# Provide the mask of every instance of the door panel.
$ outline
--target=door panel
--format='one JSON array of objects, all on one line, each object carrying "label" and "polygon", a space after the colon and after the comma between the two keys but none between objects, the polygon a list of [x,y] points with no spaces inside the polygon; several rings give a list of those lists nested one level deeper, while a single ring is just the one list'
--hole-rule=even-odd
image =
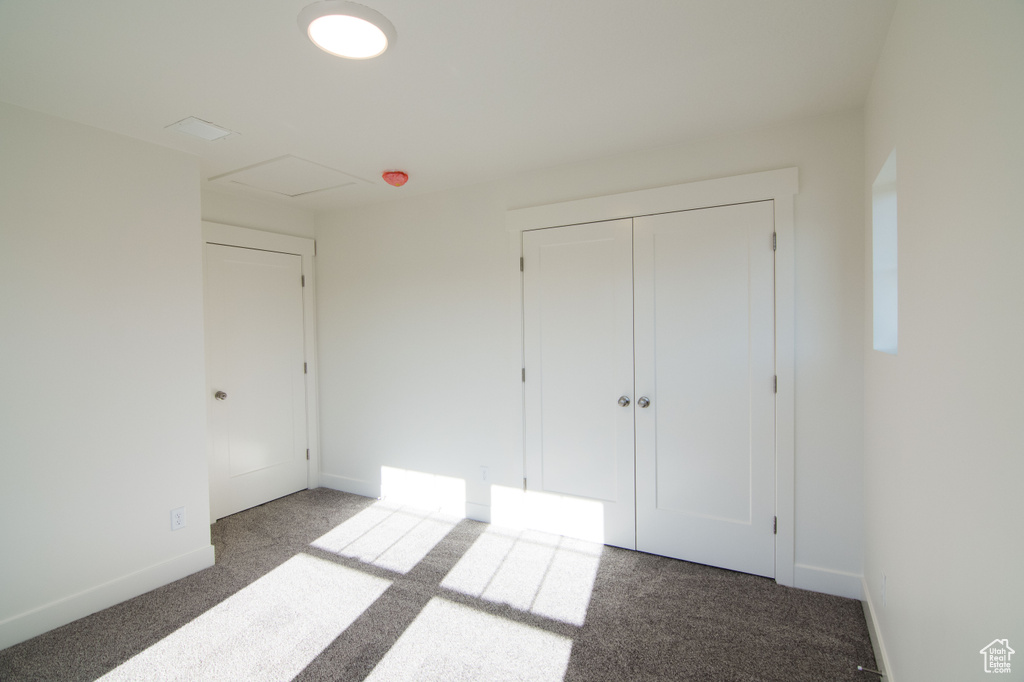
[{"label": "door panel", "polygon": [[[301,256],[211,244],[206,244],[206,316],[211,446],[211,509],[216,519],[291,493],[307,487],[305,376]],[[222,401],[213,396],[218,390],[228,394]]]},{"label": "door panel", "polygon": [[618,405],[619,396],[633,397],[631,220],[623,220],[524,233],[524,335],[526,370],[526,472],[529,490],[579,497],[600,502],[604,513],[605,543],[630,548],[635,547],[633,451],[633,408]]},{"label": "door panel", "polygon": [[765,576],[774,577],[774,256],[771,244],[774,222],[771,201],[638,218],[634,222],[636,370],[636,395],[650,398],[650,407],[636,409],[637,549]]}]

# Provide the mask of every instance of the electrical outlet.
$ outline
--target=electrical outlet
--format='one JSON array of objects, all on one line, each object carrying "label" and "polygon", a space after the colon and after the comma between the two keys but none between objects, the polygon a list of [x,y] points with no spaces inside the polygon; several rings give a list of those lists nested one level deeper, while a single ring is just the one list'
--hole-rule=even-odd
[{"label": "electrical outlet", "polygon": [[186,516],[185,507],[179,507],[171,511],[171,531],[182,529],[186,526]]},{"label": "electrical outlet", "polygon": [[881,603],[884,608],[886,605],[886,597],[887,589],[886,578],[886,574],[882,571],[881,578]]},{"label": "electrical outlet", "polygon": [[489,479],[489,472],[487,466],[480,466],[481,480],[483,482],[487,482]]}]

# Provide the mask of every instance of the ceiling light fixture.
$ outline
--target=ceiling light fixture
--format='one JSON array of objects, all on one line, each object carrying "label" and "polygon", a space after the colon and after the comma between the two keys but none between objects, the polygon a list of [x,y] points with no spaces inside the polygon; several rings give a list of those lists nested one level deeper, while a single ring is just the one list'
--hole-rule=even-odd
[{"label": "ceiling light fixture", "polygon": [[348,59],[369,59],[380,55],[397,41],[397,33],[393,25],[380,13],[365,6],[345,0],[322,0],[304,8],[298,15],[299,27],[317,47],[331,54]]}]

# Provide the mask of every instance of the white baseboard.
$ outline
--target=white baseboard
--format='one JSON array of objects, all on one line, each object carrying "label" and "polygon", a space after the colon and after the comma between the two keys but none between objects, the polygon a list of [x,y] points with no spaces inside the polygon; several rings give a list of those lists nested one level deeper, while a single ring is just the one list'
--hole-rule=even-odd
[{"label": "white baseboard", "polygon": [[465,506],[466,510],[466,518],[476,521],[487,523],[491,523],[491,510],[490,506],[471,502],[466,502]]},{"label": "white baseboard", "polygon": [[0,622],[0,649],[6,648],[177,580],[214,565],[214,546],[208,545],[201,548],[99,585],[12,617]]},{"label": "white baseboard", "polygon": [[329,474],[321,472],[319,476],[319,482],[322,487],[376,499],[380,497],[381,492],[379,482],[373,483],[367,481]]},{"label": "white baseboard", "polygon": [[[320,480],[321,486],[331,489],[376,499],[380,499],[381,491],[379,484],[352,478],[330,474],[320,473]],[[471,502],[465,502],[465,516],[472,520],[490,523],[490,506]]]},{"label": "white baseboard", "polygon": [[876,660],[880,671],[885,673],[884,682],[895,682],[895,678],[892,674],[892,669],[889,663],[887,652],[870,593],[866,581],[862,577],[862,589],[864,594],[863,605],[870,637]]},{"label": "white baseboard", "polygon": [[795,564],[794,569],[794,587],[859,600],[863,599],[862,575],[800,564]]}]

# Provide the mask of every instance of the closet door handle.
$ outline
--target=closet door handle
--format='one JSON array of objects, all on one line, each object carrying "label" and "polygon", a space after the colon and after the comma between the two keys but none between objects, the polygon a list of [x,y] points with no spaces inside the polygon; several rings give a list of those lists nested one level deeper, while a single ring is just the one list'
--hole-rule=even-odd
[{"label": "closet door handle", "polygon": [[650,404],[650,400],[645,396],[637,399],[637,405],[642,408],[647,408]]},{"label": "closet door handle", "polygon": [[621,406],[625,407],[629,405],[630,403],[630,398],[624,395],[619,398],[618,403]]}]

